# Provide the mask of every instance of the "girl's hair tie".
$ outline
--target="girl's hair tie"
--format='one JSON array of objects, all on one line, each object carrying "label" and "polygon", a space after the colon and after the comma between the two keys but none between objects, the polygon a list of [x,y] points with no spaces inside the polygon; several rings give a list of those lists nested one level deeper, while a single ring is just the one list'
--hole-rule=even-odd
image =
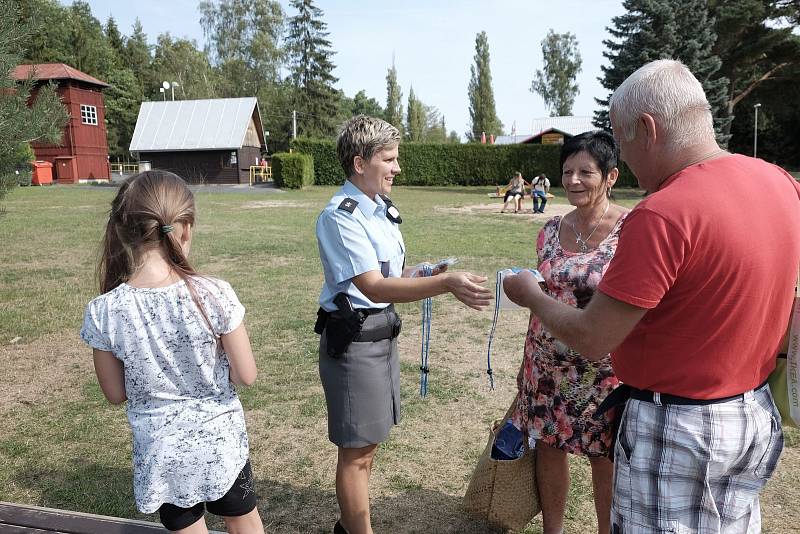
[{"label": "girl's hair tie", "polygon": [[160,230],[161,234],[167,234],[173,231],[174,228],[173,225],[161,225]]}]

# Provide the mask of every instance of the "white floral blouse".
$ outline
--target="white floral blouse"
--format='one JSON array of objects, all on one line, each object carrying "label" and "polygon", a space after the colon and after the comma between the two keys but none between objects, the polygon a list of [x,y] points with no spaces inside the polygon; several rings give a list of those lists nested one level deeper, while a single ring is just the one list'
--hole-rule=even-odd
[{"label": "white floral blouse", "polygon": [[242,323],[245,310],[230,285],[222,280],[194,277],[192,283],[207,315],[214,333],[193,301],[186,283],[182,281],[169,286],[156,288],[137,288],[123,284],[91,301],[86,310],[80,337],[93,348],[110,352],[124,364],[128,419],[132,430],[134,493],[138,510],[152,514],[165,502],[181,507],[190,507],[200,502],[218,500],[229,490],[248,459],[248,443],[243,410],[229,375],[229,363],[218,336],[233,331]]}]

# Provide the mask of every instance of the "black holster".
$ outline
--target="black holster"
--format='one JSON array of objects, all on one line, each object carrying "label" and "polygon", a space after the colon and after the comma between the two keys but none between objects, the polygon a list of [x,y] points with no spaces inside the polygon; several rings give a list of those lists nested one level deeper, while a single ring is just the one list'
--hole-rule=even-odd
[{"label": "black holster", "polygon": [[334,302],[338,309],[332,312],[328,312],[320,308],[314,330],[319,335],[325,334],[326,338],[327,355],[332,358],[338,358],[342,355],[353,340],[359,335],[363,323],[367,315],[358,310],[354,310],[346,294],[340,293],[335,296]]}]

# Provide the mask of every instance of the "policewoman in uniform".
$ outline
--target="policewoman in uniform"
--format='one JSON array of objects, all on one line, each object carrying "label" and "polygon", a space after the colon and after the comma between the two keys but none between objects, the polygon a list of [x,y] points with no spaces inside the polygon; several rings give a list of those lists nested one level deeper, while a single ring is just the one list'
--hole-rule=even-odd
[{"label": "policewoman in uniform", "polygon": [[334,526],[335,534],[371,534],[368,486],[375,449],[388,437],[390,429],[400,421],[400,373],[396,338],[400,331],[400,320],[392,303],[410,302],[449,292],[473,309],[482,309],[491,302],[492,292],[481,285],[487,278],[464,272],[444,273],[435,271],[431,277],[410,277],[412,269],[405,269],[405,246],[399,226],[403,218],[388,198],[394,178],[401,172],[398,162],[399,130],[383,120],[362,115],[354,117],[344,124],[337,140],[337,155],[348,178],[317,219],[316,233],[325,280],[321,293],[316,332],[320,334],[319,369],[327,405],[329,438],[338,448],[336,492],[342,518]]}]

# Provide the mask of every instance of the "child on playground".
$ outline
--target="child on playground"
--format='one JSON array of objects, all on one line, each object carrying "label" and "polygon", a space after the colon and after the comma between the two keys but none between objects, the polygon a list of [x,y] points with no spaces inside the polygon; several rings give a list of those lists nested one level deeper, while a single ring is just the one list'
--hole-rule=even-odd
[{"label": "child on playground", "polygon": [[144,513],[159,512],[162,524],[171,531],[189,534],[208,532],[203,516],[205,510],[222,517],[231,533],[262,534],[263,530],[256,503],[243,409],[233,384],[250,385],[255,381],[257,370],[243,319],[245,310],[228,282],[198,275],[188,261],[195,218],[194,196],[180,176],[164,171],[146,171],[125,181],[114,198],[105,232],[99,272],[102,293],[87,305],[81,338],[92,347],[95,370],[104,395],[113,405],[127,401],[127,415],[132,430],[134,492],[137,508]]}]

